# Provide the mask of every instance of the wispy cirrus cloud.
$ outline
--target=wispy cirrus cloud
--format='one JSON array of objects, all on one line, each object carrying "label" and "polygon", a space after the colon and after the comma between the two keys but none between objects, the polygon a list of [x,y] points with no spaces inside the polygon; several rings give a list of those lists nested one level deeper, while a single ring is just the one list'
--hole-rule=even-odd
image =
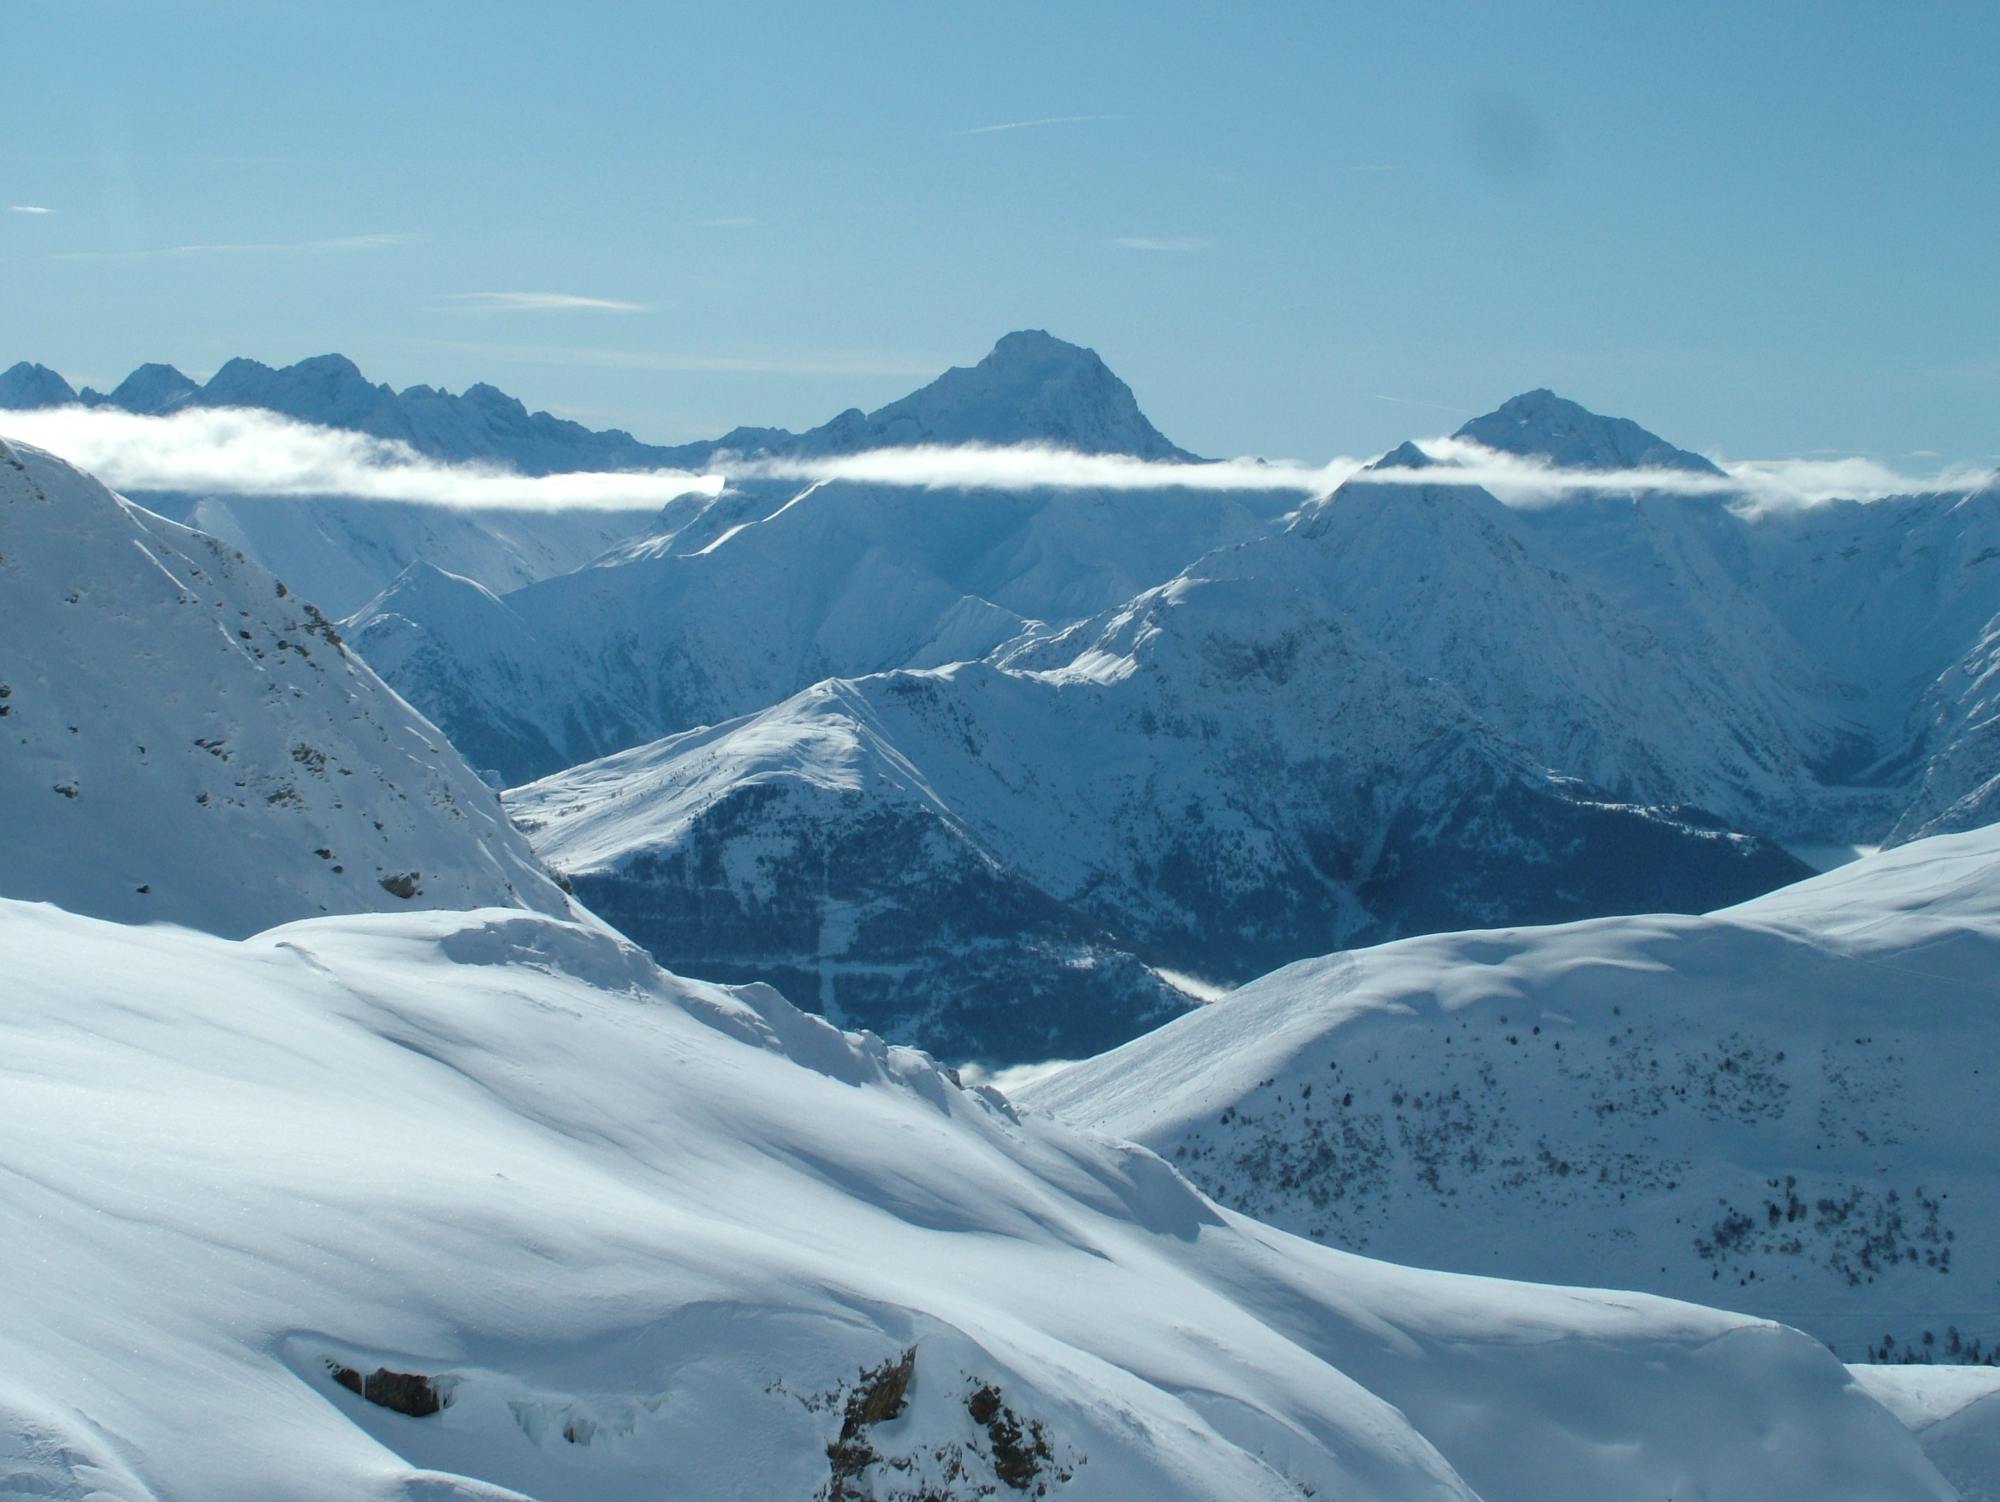
[{"label": "wispy cirrus cloud", "polygon": [[52,208],[47,206],[30,204],[9,204],[8,208],[9,212],[26,215],[39,216],[53,215],[56,211]]},{"label": "wispy cirrus cloud", "polygon": [[419,242],[425,237],[413,231],[338,236],[298,241],[246,242],[209,242],[126,250],[81,250],[49,253],[46,260],[78,262],[111,262],[155,259],[271,255],[330,255],[386,249]]},{"label": "wispy cirrus cloud", "polygon": [[678,495],[718,492],[721,478],[669,470],[524,476],[492,466],[448,464],[424,457],[406,444],[299,422],[270,412],[244,409],[188,409],[162,416],[140,416],[115,409],[74,407],[0,413],[6,435],[38,445],[97,475],[114,489],[287,498],[334,496],[484,510],[655,510]]},{"label": "wispy cirrus cloud", "polygon": [[637,313],[651,311],[646,305],[630,301],[578,294],[546,291],[489,291],[445,294],[443,311],[471,313],[599,311],[604,312]]},{"label": "wispy cirrus cloud", "polygon": [[1121,120],[1127,117],[1122,115],[1100,113],[1050,116],[986,124],[954,131],[953,136],[976,136],[1043,128]]},{"label": "wispy cirrus cloud", "polygon": [[1212,243],[1208,238],[1187,236],[1171,237],[1119,236],[1112,239],[1111,244],[1122,249],[1141,252],[1174,253],[1192,253],[1206,250]]}]

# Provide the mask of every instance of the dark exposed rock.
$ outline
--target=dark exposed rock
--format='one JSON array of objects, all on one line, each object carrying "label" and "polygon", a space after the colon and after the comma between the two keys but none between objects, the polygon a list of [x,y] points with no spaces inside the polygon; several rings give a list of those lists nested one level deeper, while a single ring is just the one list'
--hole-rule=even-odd
[{"label": "dark exposed rock", "polygon": [[908,1397],[914,1378],[916,1350],[912,1345],[899,1359],[860,1373],[847,1399],[839,1438],[827,1446],[830,1474],[824,1496],[828,1502],[863,1502],[867,1495],[853,1483],[880,1458],[868,1439],[867,1430],[901,1415],[908,1405]]},{"label": "dark exposed rock", "polygon": [[372,1403],[412,1417],[425,1417],[436,1413],[449,1404],[449,1393],[424,1374],[397,1372],[381,1366],[367,1376],[328,1357],[326,1364],[335,1382]]},{"label": "dark exposed rock", "polygon": [[965,1400],[969,1416],[986,1430],[994,1472],[1000,1481],[1016,1491],[1033,1491],[1039,1496],[1046,1492],[1045,1471],[1059,1480],[1068,1480],[1068,1471],[1055,1468],[1053,1452],[1041,1421],[1031,1419],[1025,1424],[1005,1403],[1000,1389],[992,1383],[979,1383]]}]

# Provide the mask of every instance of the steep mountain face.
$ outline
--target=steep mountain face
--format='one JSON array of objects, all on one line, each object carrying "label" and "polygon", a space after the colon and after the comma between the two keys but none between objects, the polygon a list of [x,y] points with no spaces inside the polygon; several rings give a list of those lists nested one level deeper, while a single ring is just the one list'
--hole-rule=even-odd
[{"label": "steep mountain face", "polygon": [[[832,1012],[950,1055],[1006,1060],[1061,1055],[1131,1028],[1174,997],[1166,979],[1135,992],[1130,962],[1232,983],[1314,948],[1477,921],[1527,921],[1611,910],[1699,909],[1768,889],[1803,870],[1769,844],[1722,832],[1701,816],[1619,802],[1544,769],[1478,719],[1455,693],[1387,659],[1327,598],[1323,552],[1305,531],[1225,550],[1114,611],[988,662],[822,685],[759,715],[667,740],[515,790],[508,801],[539,849],[591,902],[672,966],[719,975],[778,979]],[[1066,917],[1069,929],[1034,928],[1072,956],[1053,995],[1042,949],[1008,955],[1004,936],[1020,911]]]},{"label": "steep mountain face", "polygon": [[1970,830],[2000,820],[2000,615],[1988,623],[1970,652],[1941,676],[1926,695],[1920,716],[1926,723],[1920,732],[1925,750],[1923,783],[1890,837],[1892,844],[1933,834]]},{"label": "steep mountain face", "polygon": [[1726,497],[1582,496],[1513,513],[1549,564],[1588,582],[1627,618],[1650,631],[1731,709],[1753,749],[1779,752],[1778,770],[1794,790],[1788,806],[1722,789],[1707,800],[1725,816],[1795,838],[1878,842],[1921,825],[1905,811],[1922,802],[1927,763],[1948,744],[1937,728],[1953,716],[1943,702],[2000,606],[2000,488],[1788,508],[1755,508]]},{"label": "steep mountain face", "polygon": [[1946,1502],[1955,1495],[1905,1426],[1807,1336],[1736,1315],[1635,1295],[1541,1288],[1394,1268],[1287,1237],[1215,1207],[1156,1157],[964,1089],[920,1054],[837,1033],[768,992],[676,980],[603,930],[509,911],[312,919],[234,943],[161,927],[127,928],[0,900],[9,999],[0,1030],[0,1474],[18,1495],[63,1498],[456,1502],[615,1502],[656,1497],[1182,1499],[1226,1502],[1581,1502],[1674,1495],[1809,1497],[1835,1502]]},{"label": "steep mountain face", "polygon": [[69,405],[78,400],[77,394],[63,377],[47,367],[23,361],[17,363],[0,373],[0,408],[15,410],[28,410]]},{"label": "steep mountain face", "polygon": [[1719,476],[1724,473],[1708,459],[1678,448],[1630,420],[1600,415],[1542,388],[1512,398],[1491,413],[1467,422],[1455,435],[1497,450],[1544,459],[1562,468],[1606,470],[1669,469]]},{"label": "steep mountain face", "polygon": [[188,404],[200,391],[200,386],[173,366],[159,363],[148,363],[138,367],[109,393],[99,393],[86,386],[78,396],[84,405],[110,405],[140,415],[161,415]]},{"label": "steep mountain face", "polygon": [[[1384,653],[1420,676],[1448,683],[1483,720],[1551,766],[1637,802],[1690,802],[1717,812],[1739,826],[1790,834],[1823,818],[1824,791],[1808,771],[1842,744],[1843,726],[1811,696],[1811,671],[1761,638],[1726,637],[1716,621],[1678,632],[1600,590],[1593,569],[1551,554],[1534,522],[1477,487],[1451,484],[1451,471],[1407,445],[1309,512],[1297,529],[1313,545],[1326,594]],[[1412,471],[1438,476],[1435,484],[1387,483]]]},{"label": "steep mountain face", "polygon": [[594,685],[588,672],[567,656],[565,646],[543,639],[502,599],[476,581],[420,562],[411,564],[390,585],[341,626],[351,645],[389,682],[447,732],[453,744],[475,767],[492,770],[499,782],[518,781],[520,768],[562,766],[575,760],[569,747],[631,744],[646,737],[640,722],[632,718],[630,698]]},{"label": "steep mountain face", "polygon": [[1008,333],[977,366],[952,368],[927,387],[866,415],[853,410],[789,443],[766,435],[755,447],[764,452],[834,453],[923,444],[1039,444],[1087,453],[1129,454],[1143,459],[1191,461],[1194,457],[1167,440],[1142,413],[1129,387],[1108,369],[1096,352],[1055,338],[1041,329]]},{"label": "steep mountain face", "polygon": [[1304,1236],[1430,1267],[1706,1297],[1805,1328],[1851,1359],[2000,1361],[2000,1330],[1989,1293],[2000,1270],[2000,1184],[1988,1106],[2000,968],[2000,829],[1923,840],[1705,918],[1618,918],[1558,927],[1437,935],[1293,964],[1140,1040],[1025,1087],[1024,1103],[1152,1146],[1222,1201]]},{"label": "steep mountain face", "polygon": [[[1007,641],[1048,631],[1124,602],[1213,547],[1260,535],[1298,498],[1281,492],[1217,496],[1186,490],[969,492],[828,482],[801,488],[762,486],[723,495],[715,504],[582,570],[519,589],[504,599],[519,628],[473,638],[407,604],[387,623],[374,608],[355,614],[346,627],[392,684],[464,746],[489,747],[509,781],[524,780],[661,735],[759,710],[825,678],[980,658]],[[524,714],[546,727],[541,745],[522,741],[502,755],[492,728]],[[523,707],[508,684],[546,684],[549,697]],[[416,642],[450,639],[453,650],[421,657]]]},{"label": "steep mountain face", "polygon": [[172,922],[231,936],[316,913],[503,904],[562,914],[568,904],[484,787],[445,741],[348,650],[319,610],[225,543],[132,506],[57,458],[25,445],[0,446],[0,893],[128,922]]},{"label": "steep mountain face", "polygon": [[563,508],[544,511],[475,509],[419,503],[325,497],[279,498],[252,496],[168,497],[148,494],[143,499],[163,512],[231,543],[340,617],[360,610],[416,561],[474,580],[484,588],[501,593],[580,568],[658,525],[660,515],[624,509]]}]

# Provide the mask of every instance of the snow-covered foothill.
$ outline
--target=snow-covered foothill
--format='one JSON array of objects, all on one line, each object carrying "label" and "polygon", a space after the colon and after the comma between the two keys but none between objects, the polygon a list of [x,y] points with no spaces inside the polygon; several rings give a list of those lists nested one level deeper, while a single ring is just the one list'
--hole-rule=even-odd
[{"label": "snow-covered foothill", "polygon": [[2000,1369],[1988,1366],[1969,1367],[1928,1363],[1897,1365],[1858,1365],[1850,1368],[1857,1384],[1907,1425],[1936,1467],[1958,1490],[1962,1502],[2000,1502]]},{"label": "snow-covered foothill", "polygon": [[1572,1502],[1655,1496],[1810,1496],[1828,1502],[1947,1502],[1954,1494],[1905,1427],[1809,1337],[1755,1320],[1655,1299],[1410,1271],[1317,1247],[1214,1207],[1155,1156],[963,1089],[921,1055],[837,1032],[759,987],[737,991],[671,978],[608,932],[513,910],[357,916],[300,921],[236,942],[0,900],[8,1005],[0,1014],[0,1476],[12,1494],[69,1501],[620,1502],[627,1498],[978,1498]]},{"label": "snow-covered foothill", "polygon": [[1913,842],[1709,916],[1616,918],[1552,927],[1441,934],[1296,963],[1121,1048],[1022,1086],[1023,1103],[1150,1145],[1224,1203],[1315,1239],[1422,1266],[1631,1288],[1727,1304],[1805,1328],[1851,1359],[1981,1362],[2000,1356],[2000,1136],[1990,1108],[2000,1023],[2000,827]]}]

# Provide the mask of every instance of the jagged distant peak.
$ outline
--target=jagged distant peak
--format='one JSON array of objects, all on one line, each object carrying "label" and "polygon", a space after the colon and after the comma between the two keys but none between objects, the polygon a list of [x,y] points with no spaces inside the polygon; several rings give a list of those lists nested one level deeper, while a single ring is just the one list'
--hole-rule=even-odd
[{"label": "jagged distant peak", "polygon": [[1412,441],[1407,440],[1367,467],[1369,471],[1399,469],[1427,469],[1435,466],[1438,462]]},{"label": "jagged distant peak", "polygon": [[204,392],[212,398],[219,392],[279,385],[290,388],[310,386],[328,389],[357,386],[388,393],[388,387],[377,388],[368,381],[354,361],[339,353],[328,353],[306,358],[285,366],[274,367],[246,357],[233,358],[224,364],[204,387]]},{"label": "jagged distant peak", "polygon": [[0,373],[0,408],[22,410],[71,405],[79,399],[77,393],[60,374],[38,363],[21,361]]},{"label": "jagged distant peak", "polygon": [[160,414],[186,404],[200,389],[197,383],[170,364],[151,362],[138,366],[107,395],[86,390],[82,397],[88,405],[108,405],[139,414]]},{"label": "jagged distant peak", "polygon": [[1677,447],[1629,419],[1600,415],[1544,387],[1512,397],[1496,410],[1463,424],[1455,436],[1508,452],[1543,458],[1562,467],[1593,469],[1662,468],[1718,475],[1723,473],[1706,458]]}]

